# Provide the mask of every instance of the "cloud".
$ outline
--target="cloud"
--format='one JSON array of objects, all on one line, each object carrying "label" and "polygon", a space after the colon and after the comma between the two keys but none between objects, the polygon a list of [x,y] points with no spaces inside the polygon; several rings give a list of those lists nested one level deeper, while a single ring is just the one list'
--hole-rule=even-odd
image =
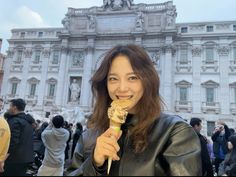
[{"label": "cloud", "polygon": [[46,24],[41,16],[36,12],[26,6],[20,6],[17,10],[16,12],[17,20],[18,27],[27,28],[42,27],[46,27],[50,26]]}]

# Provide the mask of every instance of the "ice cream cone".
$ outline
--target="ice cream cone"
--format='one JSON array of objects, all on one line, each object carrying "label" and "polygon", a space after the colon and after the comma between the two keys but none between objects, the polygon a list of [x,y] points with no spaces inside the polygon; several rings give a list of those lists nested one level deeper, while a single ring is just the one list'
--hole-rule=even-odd
[{"label": "ice cream cone", "polygon": [[[110,120],[110,127],[119,133],[121,128],[121,125],[125,122],[127,114],[128,114],[127,109],[132,102],[131,100],[116,100],[111,103],[111,106],[108,110],[108,116]],[[107,174],[109,174],[112,162],[112,157],[109,157],[108,160],[108,165]]]}]

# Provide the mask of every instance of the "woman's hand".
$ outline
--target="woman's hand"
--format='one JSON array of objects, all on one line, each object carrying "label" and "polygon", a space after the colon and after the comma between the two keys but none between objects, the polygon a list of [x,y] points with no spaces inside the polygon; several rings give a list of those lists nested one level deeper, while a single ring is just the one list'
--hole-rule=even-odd
[{"label": "woman's hand", "polygon": [[101,135],[97,138],[93,157],[96,166],[99,167],[103,165],[105,161],[108,157],[112,157],[112,160],[118,160],[120,159],[116,152],[118,152],[120,148],[117,142],[117,141],[120,137],[122,132],[121,131],[119,132],[116,131],[111,128],[109,128]]}]

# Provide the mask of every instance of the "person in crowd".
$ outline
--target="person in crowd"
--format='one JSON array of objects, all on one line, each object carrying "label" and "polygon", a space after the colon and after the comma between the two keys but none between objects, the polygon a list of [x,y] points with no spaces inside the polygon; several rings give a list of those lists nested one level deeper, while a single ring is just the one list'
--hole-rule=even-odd
[{"label": "person in crowd", "polygon": [[[159,176],[166,175],[170,176],[181,175],[191,175],[196,176],[202,174],[201,166],[201,148],[199,139],[192,127],[181,118],[177,116],[165,114],[163,112],[163,102],[159,93],[160,83],[159,76],[148,55],[142,47],[131,44],[126,45],[118,45],[108,51],[100,66],[91,79],[92,90],[96,101],[92,117],[88,122],[88,128],[83,134],[81,143],[83,147],[79,153],[83,157],[76,160],[81,160],[82,165],[77,169],[68,175],[78,175],[91,176],[106,175],[108,166],[108,156],[113,159],[109,175],[114,176]],[[126,109],[128,113],[125,123],[121,127],[122,132],[118,132],[112,128],[109,128],[109,120],[107,111],[112,101],[117,99],[133,101]]]},{"label": "person in crowd", "polygon": [[207,147],[208,151],[211,161],[212,164],[214,160],[215,159],[213,149],[213,141],[212,143],[211,139],[207,138]]},{"label": "person in crowd", "polygon": [[73,140],[71,152],[71,160],[73,157],[74,151],[77,143],[83,131],[83,127],[81,123],[79,122],[76,123],[76,128],[75,132],[73,136]]},{"label": "person in crowd", "polygon": [[235,134],[230,136],[227,144],[229,151],[226,156],[224,161],[220,164],[218,176],[236,176],[236,136]]},{"label": "person in crowd", "polygon": [[201,119],[197,118],[191,118],[190,123],[190,124],[193,128],[197,134],[199,138],[201,145],[201,149],[202,165],[202,176],[214,176],[213,168],[211,162],[211,161],[208,150],[207,145],[207,138],[200,133],[202,128],[202,123]]},{"label": "person in crowd", "polygon": [[63,128],[64,124],[64,119],[61,115],[57,115],[55,116],[54,116],[49,124],[42,134],[42,139],[45,146],[45,155],[41,166],[38,171],[38,176],[63,176],[64,168],[65,156],[64,152],[66,147],[66,143],[69,137],[69,132],[65,129]]},{"label": "person in crowd", "polygon": [[69,137],[66,143],[65,156],[65,160],[68,160],[69,158],[70,144],[71,139],[73,131],[72,132],[73,123],[71,128],[71,126],[66,120],[64,123],[64,127],[69,133]]},{"label": "person in crowd", "polygon": [[11,138],[10,130],[9,126],[6,120],[2,117],[0,117],[0,145],[1,143],[0,148],[0,174],[4,172],[4,165],[6,158],[7,160],[8,154],[8,150],[10,142],[10,136]]},{"label": "person in crowd", "polygon": [[14,99],[10,101],[10,107],[7,113],[4,114],[5,119],[6,118],[10,128],[11,134],[10,144],[8,154],[9,152],[9,157],[6,159],[5,164],[5,170],[3,175],[6,176],[26,176],[26,171],[29,163],[31,163],[34,161],[33,154],[33,134],[32,119],[26,116],[24,112],[26,104],[24,100],[20,98],[16,99]]},{"label": "person in crowd", "polygon": [[227,142],[230,135],[230,132],[228,127],[225,123],[221,121],[217,121],[216,124],[216,126],[212,135],[213,146],[213,150],[215,158],[214,162],[216,174],[217,173],[218,175],[219,165],[225,159],[225,155],[226,155],[228,151]]}]

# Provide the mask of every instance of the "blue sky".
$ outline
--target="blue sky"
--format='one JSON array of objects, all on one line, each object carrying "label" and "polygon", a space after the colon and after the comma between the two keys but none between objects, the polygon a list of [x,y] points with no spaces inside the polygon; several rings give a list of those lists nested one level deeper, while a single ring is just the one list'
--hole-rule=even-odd
[{"label": "blue sky", "polygon": [[[67,11],[67,7],[80,8],[86,8],[94,6],[100,6],[103,4],[103,0],[0,0],[0,37],[3,41],[2,53],[6,53],[8,46],[7,38],[8,40],[11,36],[11,29],[16,28],[25,28],[48,27],[62,27],[61,21]],[[236,0],[173,0],[174,5],[176,5],[177,11],[177,23],[188,22],[215,21],[236,21]],[[134,0],[134,4],[141,3],[160,3],[168,1],[166,0]]]}]

